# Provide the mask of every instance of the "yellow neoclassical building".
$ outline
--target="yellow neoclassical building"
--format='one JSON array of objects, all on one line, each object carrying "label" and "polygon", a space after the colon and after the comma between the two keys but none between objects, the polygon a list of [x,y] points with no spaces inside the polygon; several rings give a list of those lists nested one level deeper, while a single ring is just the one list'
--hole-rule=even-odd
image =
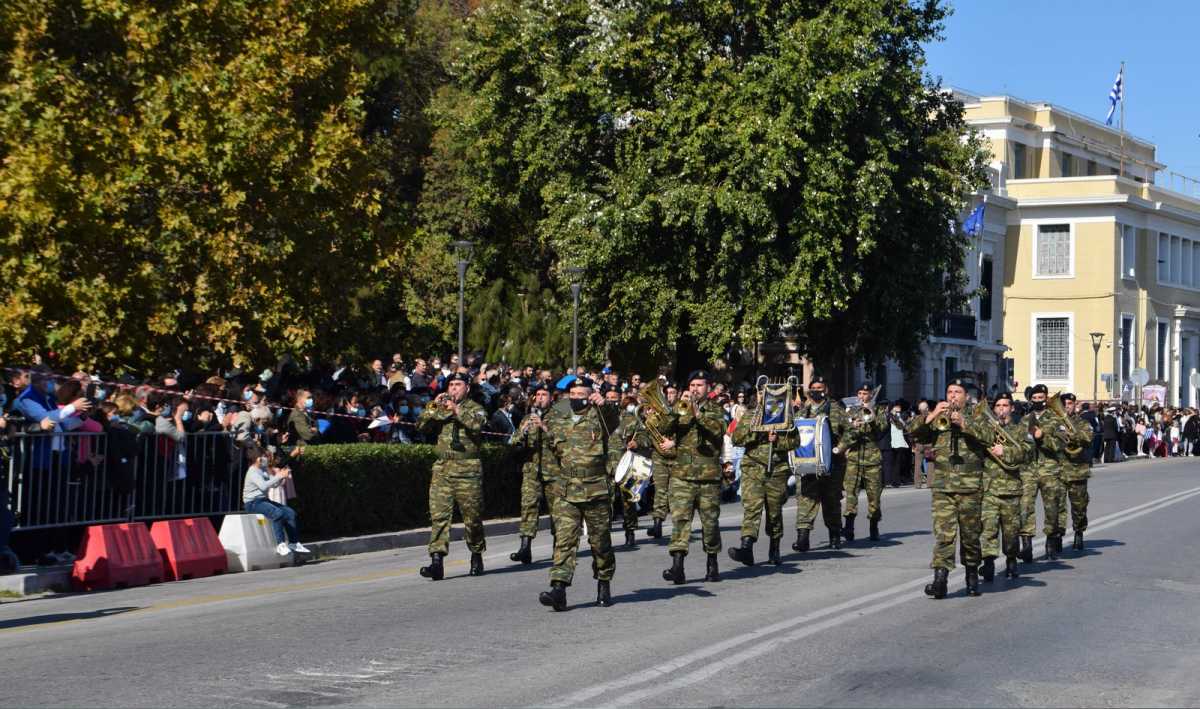
[{"label": "yellow neoclassical building", "polygon": [[965,107],[967,120],[990,143],[992,188],[976,199],[987,203],[986,223],[1002,227],[1003,268],[993,268],[983,290],[1000,295],[973,300],[974,317],[993,320],[988,339],[1005,347],[1004,364],[1019,390],[1035,382],[1091,399],[1097,372],[1099,398],[1134,398],[1136,391],[1131,376],[1136,368],[1146,368],[1152,384],[1165,385],[1169,404],[1198,405],[1197,390],[1189,385],[1190,375],[1200,369],[1200,200],[1184,193],[1200,184],[1170,173],[1156,160],[1156,146],[1057,106],[1023,101],[1010,96],[978,96],[956,90]]}]

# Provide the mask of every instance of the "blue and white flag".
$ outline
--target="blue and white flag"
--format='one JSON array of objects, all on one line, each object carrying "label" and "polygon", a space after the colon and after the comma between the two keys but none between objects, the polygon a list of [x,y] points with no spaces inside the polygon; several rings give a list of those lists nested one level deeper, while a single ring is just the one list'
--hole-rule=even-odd
[{"label": "blue and white flag", "polygon": [[1110,107],[1106,119],[1106,125],[1111,125],[1118,102],[1123,101],[1123,65],[1117,75],[1109,95]]},{"label": "blue and white flag", "polygon": [[969,236],[977,237],[983,232],[984,223],[985,203],[980,203],[971,213],[963,223],[964,230]]}]

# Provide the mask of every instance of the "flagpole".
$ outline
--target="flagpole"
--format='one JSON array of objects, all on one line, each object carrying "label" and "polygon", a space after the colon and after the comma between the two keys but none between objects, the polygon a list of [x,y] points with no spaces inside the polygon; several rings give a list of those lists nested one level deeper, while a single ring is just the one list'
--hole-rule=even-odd
[{"label": "flagpole", "polygon": [[1124,178],[1124,173],[1125,151],[1124,147],[1125,137],[1125,110],[1126,82],[1124,78],[1124,69],[1125,63],[1123,60],[1119,73],[1121,78],[1120,93],[1120,159],[1120,176]]}]

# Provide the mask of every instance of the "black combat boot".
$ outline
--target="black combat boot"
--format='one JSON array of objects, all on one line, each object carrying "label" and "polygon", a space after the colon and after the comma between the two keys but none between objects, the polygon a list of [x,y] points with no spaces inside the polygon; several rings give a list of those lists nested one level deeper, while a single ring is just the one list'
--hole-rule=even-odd
[{"label": "black combat boot", "polygon": [[941,599],[945,597],[947,593],[948,577],[948,570],[940,568],[934,570],[934,578],[932,582],[926,585],[924,591],[926,595],[936,599]]},{"label": "black combat boot", "polygon": [[720,581],[720,578],[718,566],[718,554],[707,554],[707,560],[705,581],[716,582]]},{"label": "black combat boot", "polygon": [[515,552],[510,554],[511,561],[519,562],[523,564],[532,564],[531,549],[531,538],[526,536],[520,536],[520,548]]},{"label": "black combat boot", "polygon": [[610,607],[613,603],[611,597],[610,582],[606,580],[599,580],[597,583],[597,604],[601,607]]},{"label": "black combat boot", "polygon": [[664,570],[662,573],[664,580],[670,581],[677,585],[685,583],[686,580],[684,570],[684,559],[686,555],[684,552],[671,552],[672,560],[672,564],[671,568]]},{"label": "black combat boot", "polygon": [[780,544],[780,538],[771,538],[769,542],[769,547],[768,558],[770,563],[777,566],[781,565]]},{"label": "black combat boot", "polygon": [[433,553],[430,555],[431,561],[429,565],[421,567],[419,571],[420,575],[435,581],[443,579],[444,573],[443,561],[444,553]]},{"label": "black combat boot", "polygon": [[840,534],[841,530],[835,527],[828,528],[829,536],[829,545],[831,549],[841,549],[842,546]]},{"label": "black combat boot", "polygon": [[1007,556],[1006,558],[1005,577],[1009,579],[1014,579],[1018,577],[1018,563],[1015,556]]},{"label": "black combat boot", "polygon": [[995,568],[994,557],[986,557],[978,570],[979,575],[982,577],[983,581],[990,583],[994,581]]},{"label": "black combat boot", "polygon": [[1076,531],[1074,535],[1073,549],[1080,551],[1084,550],[1084,540],[1082,531]]},{"label": "black combat boot", "polygon": [[1055,535],[1051,535],[1046,538],[1045,545],[1045,553],[1044,558],[1047,560],[1056,560],[1058,557],[1057,552],[1056,539]]},{"label": "black combat boot", "polygon": [[982,595],[979,589],[979,578],[977,570],[974,568],[966,568],[966,594],[970,597],[977,597]]},{"label": "black combat boot", "polygon": [[869,537],[871,541],[879,541],[880,537],[879,528],[879,518],[872,518],[870,521],[870,530]]},{"label": "black combat boot", "polygon": [[651,538],[662,538],[662,524],[663,520],[654,517],[652,524],[647,530],[647,536]]},{"label": "black combat boot", "polygon": [[1023,535],[1020,538],[1020,558],[1025,563],[1033,563],[1033,558],[1032,537]]},{"label": "black combat boot", "polygon": [[565,611],[567,606],[566,591],[565,593],[566,583],[559,581],[552,581],[550,590],[539,593],[539,602],[545,606],[551,607],[556,611]]},{"label": "black combat boot", "polygon": [[474,576],[481,576],[484,571],[484,567],[482,554],[479,552],[472,552],[470,560],[470,566],[469,575]]},{"label": "black combat boot", "polygon": [[625,547],[631,549],[636,547],[635,530],[625,530]]},{"label": "black combat boot", "polygon": [[853,542],[855,538],[855,532],[854,528],[856,515],[851,514],[844,517],[845,522],[842,531],[842,535],[845,539],[847,543]]},{"label": "black combat boot", "polygon": [[728,553],[731,559],[749,566],[754,566],[753,546],[756,540],[752,537],[745,536],[741,538],[741,547],[732,547],[728,549]]},{"label": "black combat boot", "polygon": [[810,547],[810,541],[809,539],[811,530],[807,529],[797,529],[797,537],[792,546],[792,550],[798,552],[807,552]]}]

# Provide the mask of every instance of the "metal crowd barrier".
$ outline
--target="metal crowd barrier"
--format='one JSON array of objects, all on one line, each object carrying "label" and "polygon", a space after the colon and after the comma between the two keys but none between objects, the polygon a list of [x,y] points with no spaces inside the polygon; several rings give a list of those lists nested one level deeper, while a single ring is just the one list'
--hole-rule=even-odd
[{"label": "metal crowd barrier", "polygon": [[107,433],[72,433],[20,434],[9,439],[3,449],[6,488],[16,521],[15,531],[118,522],[224,514],[241,511],[242,462],[232,434],[225,432],[203,432],[187,434],[179,442],[166,435],[141,434],[128,445],[115,441]]}]

